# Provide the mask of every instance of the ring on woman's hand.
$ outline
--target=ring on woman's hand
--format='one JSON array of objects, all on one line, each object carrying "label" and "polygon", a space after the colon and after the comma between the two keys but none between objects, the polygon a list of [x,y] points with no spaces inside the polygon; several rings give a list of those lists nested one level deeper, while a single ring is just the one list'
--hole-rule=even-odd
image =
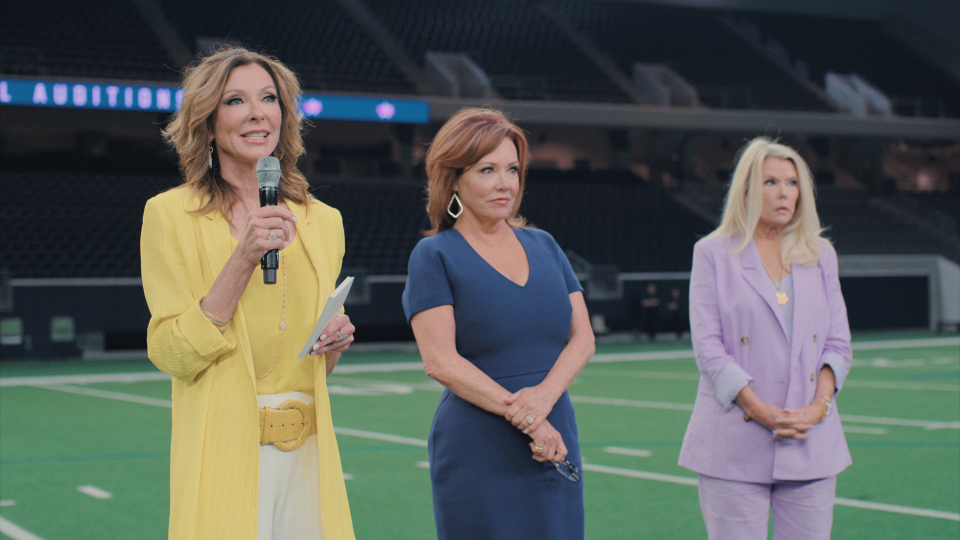
[{"label": "ring on woman's hand", "polygon": [[528,424],[532,424],[533,423],[535,419],[532,417],[528,415],[524,418]]},{"label": "ring on woman's hand", "polygon": [[277,236],[272,230],[269,235],[268,239],[272,241],[277,239]]},{"label": "ring on woman's hand", "polygon": [[535,445],[534,447],[536,451],[541,451],[544,449],[543,445]]},{"label": "ring on woman's hand", "polygon": [[334,343],[338,343],[348,338],[349,334],[344,333],[341,331],[337,331],[341,334],[332,342]]},{"label": "ring on woman's hand", "polygon": [[773,429],[775,430],[771,430],[772,436],[773,438],[777,438],[778,437],[777,432],[777,430]]}]

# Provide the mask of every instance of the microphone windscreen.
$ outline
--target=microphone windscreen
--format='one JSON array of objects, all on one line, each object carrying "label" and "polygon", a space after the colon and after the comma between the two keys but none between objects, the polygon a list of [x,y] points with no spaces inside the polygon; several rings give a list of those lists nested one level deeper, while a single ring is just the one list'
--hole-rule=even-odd
[{"label": "microphone windscreen", "polygon": [[278,188],[281,174],[281,168],[279,160],[275,157],[270,156],[259,158],[257,164],[256,172],[258,184],[261,189],[270,187],[274,188]]}]

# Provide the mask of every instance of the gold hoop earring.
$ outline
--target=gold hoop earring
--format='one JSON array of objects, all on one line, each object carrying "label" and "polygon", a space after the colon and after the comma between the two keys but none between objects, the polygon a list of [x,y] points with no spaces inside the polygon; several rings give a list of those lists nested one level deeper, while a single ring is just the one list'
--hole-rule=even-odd
[{"label": "gold hoop earring", "polygon": [[[461,202],[458,197],[456,192],[454,192],[450,201],[448,205],[447,211],[449,215],[456,219],[462,214],[464,208]],[[459,208],[459,209],[455,214],[452,210],[452,206],[455,200]]]},{"label": "gold hoop earring", "polygon": [[213,161],[212,157],[213,153],[213,147],[211,143],[209,150],[208,161],[208,166],[212,171],[213,165]]}]

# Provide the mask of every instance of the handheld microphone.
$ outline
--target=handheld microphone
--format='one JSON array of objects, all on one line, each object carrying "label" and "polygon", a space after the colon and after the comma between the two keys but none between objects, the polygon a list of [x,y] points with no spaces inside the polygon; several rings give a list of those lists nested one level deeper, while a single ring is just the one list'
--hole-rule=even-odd
[{"label": "handheld microphone", "polygon": [[[279,160],[273,156],[258,158],[256,172],[259,189],[260,206],[278,206],[278,190],[281,173],[281,168]],[[279,260],[278,250],[274,249],[267,252],[261,259],[261,267],[263,271],[263,284],[275,284]]]}]

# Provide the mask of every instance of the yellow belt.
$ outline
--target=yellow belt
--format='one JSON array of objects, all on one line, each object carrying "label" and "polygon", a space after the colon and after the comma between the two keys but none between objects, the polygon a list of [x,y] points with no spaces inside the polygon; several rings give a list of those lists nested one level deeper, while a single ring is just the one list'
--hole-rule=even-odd
[{"label": "yellow belt", "polygon": [[315,408],[313,404],[308,405],[298,400],[291,399],[284,402],[275,409],[269,406],[259,408],[260,444],[272,444],[282,451],[291,451],[299,447],[307,437],[317,433],[317,428]]}]

